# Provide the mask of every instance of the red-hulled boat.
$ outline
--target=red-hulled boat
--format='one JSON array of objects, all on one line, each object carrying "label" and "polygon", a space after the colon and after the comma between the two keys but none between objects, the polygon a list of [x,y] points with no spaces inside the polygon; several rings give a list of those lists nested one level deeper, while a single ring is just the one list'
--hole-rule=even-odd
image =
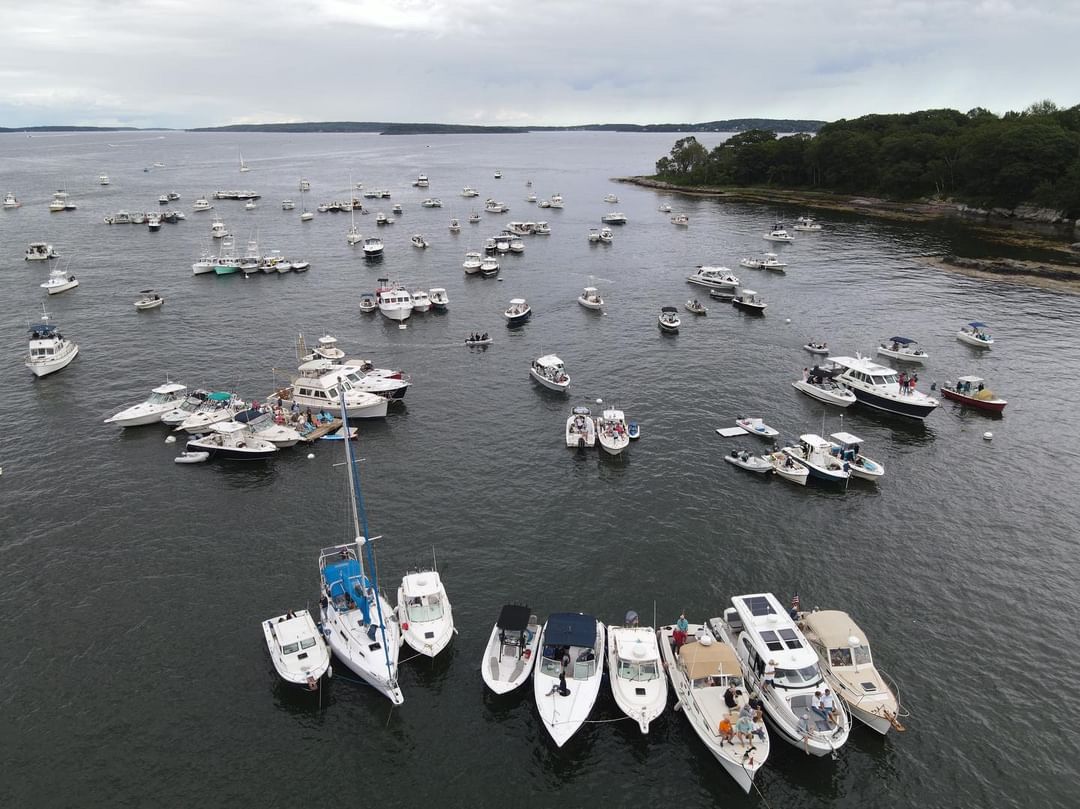
[{"label": "red-hulled boat", "polygon": [[1005,408],[1007,401],[996,396],[992,391],[985,387],[984,379],[974,376],[961,376],[954,385],[948,381],[941,387],[941,394],[944,398],[956,401],[968,406],[1000,414]]}]

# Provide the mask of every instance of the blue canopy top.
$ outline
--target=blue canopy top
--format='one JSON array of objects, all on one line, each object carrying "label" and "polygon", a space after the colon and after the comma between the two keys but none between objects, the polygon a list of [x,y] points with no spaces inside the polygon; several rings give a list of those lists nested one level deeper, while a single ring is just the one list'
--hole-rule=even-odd
[{"label": "blue canopy top", "polygon": [[597,632],[597,622],[594,616],[579,613],[557,613],[549,616],[544,635],[544,644],[549,645],[589,647],[595,645]]},{"label": "blue canopy top", "polygon": [[31,326],[29,330],[31,334],[37,335],[43,337],[52,336],[57,330],[57,326],[45,323],[39,323]]},{"label": "blue canopy top", "polygon": [[356,559],[349,558],[342,561],[326,565],[323,571],[324,579],[332,597],[337,598],[346,596],[360,608],[365,623],[370,623],[370,603],[365,592],[366,580]]},{"label": "blue canopy top", "polygon": [[239,413],[234,416],[234,420],[241,423],[249,423],[265,415],[262,411],[254,409],[249,409]]},{"label": "blue canopy top", "polygon": [[912,339],[900,336],[895,336],[890,338],[891,342],[903,345],[908,345],[918,342]]},{"label": "blue canopy top", "polygon": [[219,391],[211,393],[207,398],[212,401],[229,401],[232,397],[232,393]]},{"label": "blue canopy top", "polygon": [[987,324],[978,321],[974,321],[967,324],[974,328],[987,328]]}]

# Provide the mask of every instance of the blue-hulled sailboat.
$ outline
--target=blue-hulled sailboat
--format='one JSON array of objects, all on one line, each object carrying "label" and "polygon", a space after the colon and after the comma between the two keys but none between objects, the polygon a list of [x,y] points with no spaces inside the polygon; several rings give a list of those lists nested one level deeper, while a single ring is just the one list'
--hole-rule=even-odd
[{"label": "blue-hulled sailboat", "polygon": [[[324,632],[334,655],[354,673],[398,706],[404,701],[397,679],[400,638],[400,630],[393,610],[378,589],[377,570],[371,543],[379,537],[369,537],[356,462],[350,441],[343,441],[352,497],[352,519],[356,541],[322,549],[319,558],[321,594],[320,607]],[[342,415],[347,424],[346,402],[341,401]]]}]

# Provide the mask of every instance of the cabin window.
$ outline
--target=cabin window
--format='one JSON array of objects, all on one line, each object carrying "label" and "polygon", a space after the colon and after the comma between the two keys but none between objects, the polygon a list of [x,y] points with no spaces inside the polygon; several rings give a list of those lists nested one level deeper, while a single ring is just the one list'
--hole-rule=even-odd
[{"label": "cabin window", "polygon": [[852,666],[852,653],[850,648],[830,648],[829,655],[830,665],[835,667]]},{"label": "cabin window", "polygon": [[816,683],[821,679],[817,665],[813,665],[799,669],[776,669],[776,682],[790,686],[799,686]]},{"label": "cabin window", "polygon": [[759,596],[748,597],[743,599],[744,603],[750,610],[751,614],[758,617],[773,614],[775,614],[775,611],[767,598]]},{"label": "cabin window", "polygon": [[311,389],[302,387],[298,389],[298,395],[306,397],[311,397],[312,393]]},{"label": "cabin window", "polygon": [[795,649],[802,648],[803,646],[795,631],[789,628],[783,628],[779,630],[779,634],[788,648],[791,649]]},{"label": "cabin window", "polygon": [[423,622],[436,620],[442,617],[443,611],[441,600],[438,595],[431,595],[425,604],[422,599],[418,597],[411,598],[406,601],[406,613],[408,620],[418,622]]},{"label": "cabin window", "polygon": [[773,631],[769,630],[764,630],[759,634],[762,640],[770,651],[778,651],[783,650],[784,645]]},{"label": "cabin window", "polygon": [[297,653],[299,649],[299,643],[293,643],[287,644],[282,647],[282,653],[288,655]]},{"label": "cabin window", "polygon": [[325,397],[331,399],[336,399],[339,392],[337,386],[331,388],[326,392]]},{"label": "cabin window", "polygon": [[884,376],[884,382],[888,384],[897,383],[897,378],[895,374],[889,374]]},{"label": "cabin window", "polygon": [[591,649],[587,649],[585,653],[593,656],[586,660],[579,660],[574,663],[573,668],[573,678],[577,680],[585,680],[590,678],[596,672],[596,660]]},{"label": "cabin window", "polygon": [[618,676],[623,679],[635,682],[643,682],[653,680],[658,678],[658,669],[655,661],[651,661],[640,663],[636,663],[620,658],[619,665]]},{"label": "cabin window", "polygon": [[311,637],[301,639],[300,643],[301,649],[307,649],[312,648],[316,643],[316,639]]},{"label": "cabin window", "polygon": [[880,376],[875,376],[871,378],[874,385],[882,385],[886,383],[886,377]]},{"label": "cabin window", "polygon": [[855,665],[869,665],[872,661],[869,647],[865,645],[853,647]]},{"label": "cabin window", "polygon": [[562,666],[561,661],[550,658],[545,655],[542,660],[541,667],[541,673],[554,677],[558,677],[562,670]]}]

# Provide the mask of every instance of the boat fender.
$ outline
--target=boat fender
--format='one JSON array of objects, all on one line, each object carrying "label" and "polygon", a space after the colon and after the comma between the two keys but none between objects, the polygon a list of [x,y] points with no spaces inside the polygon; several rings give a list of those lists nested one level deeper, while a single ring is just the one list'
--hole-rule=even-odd
[{"label": "boat fender", "polygon": [[333,675],[333,671],[332,666],[328,666],[326,673],[326,675],[327,679],[331,679]]},{"label": "boat fender", "polygon": [[324,626],[322,629],[324,637],[328,639],[332,636],[332,629],[328,626]]},{"label": "boat fender", "polygon": [[525,660],[529,660],[530,659],[532,654],[532,650],[528,648],[527,647],[524,651],[523,656]]},{"label": "boat fender", "polygon": [[406,622],[402,622],[401,627],[403,631],[408,631],[409,627],[409,625],[407,621]]}]

